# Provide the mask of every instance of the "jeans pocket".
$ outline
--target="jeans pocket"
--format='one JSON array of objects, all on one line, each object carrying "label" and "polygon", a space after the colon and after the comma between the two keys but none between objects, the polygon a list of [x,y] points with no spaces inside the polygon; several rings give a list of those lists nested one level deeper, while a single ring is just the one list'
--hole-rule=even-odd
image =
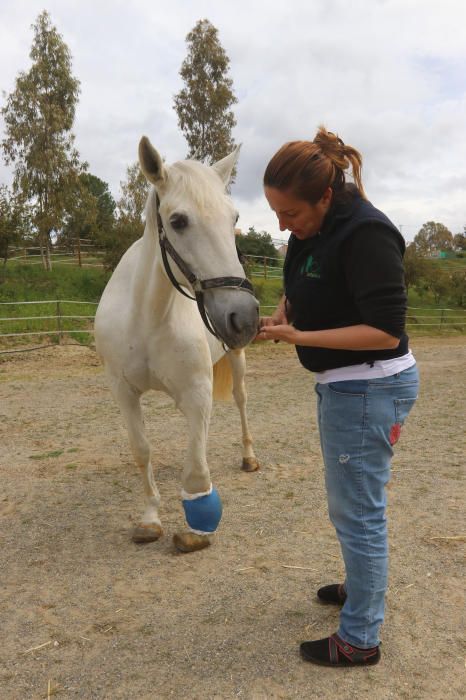
[{"label": "jeans pocket", "polygon": [[395,417],[396,423],[403,425],[411,410],[417,398],[418,397],[412,397],[408,398],[402,398],[394,400],[395,408]]},{"label": "jeans pocket", "polygon": [[397,443],[400,437],[402,428],[417,398],[418,397],[410,397],[408,398],[404,398],[394,399],[395,423],[391,426],[389,434],[389,442],[392,447]]},{"label": "jeans pocket", "polygon": [[368,380],[359,380],[345,380],[327,383],[328,388],[332,393],[336,394],[352,396],[366,396],[368,385]]}]

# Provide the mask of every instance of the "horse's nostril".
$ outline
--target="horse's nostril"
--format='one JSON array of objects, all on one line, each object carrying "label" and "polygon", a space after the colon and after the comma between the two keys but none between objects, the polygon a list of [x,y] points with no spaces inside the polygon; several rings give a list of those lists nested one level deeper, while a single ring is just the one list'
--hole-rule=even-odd
[{"label": "horse's nostril", "polygon": [[237,317],[236,313],[231,313],[229,319],[232,328],[235,333],[239,333],[241,329],[237,319]]}]

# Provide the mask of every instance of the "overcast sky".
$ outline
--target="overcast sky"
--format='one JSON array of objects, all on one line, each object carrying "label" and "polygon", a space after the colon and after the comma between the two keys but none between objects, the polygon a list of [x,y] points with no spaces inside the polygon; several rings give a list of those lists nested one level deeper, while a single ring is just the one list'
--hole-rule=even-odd
[{"label": "overcast sky", "polygon": [[[199,19],[208,18],[219,31],[219,38],[231,61],[230,71],[237,99],[234,138],[243,145],[233,194],[244,232],[253,225],[277,238],[283,238],[262,194],[261,178],[268,160],[286,140],[312,139],[320,122],[363,153],[365,187],[371,201],[401,227],[406,240],[411,240],[425,221],[441,221],[457,234],[466,224],[466,2],[458,0],[252,0],[0,0],[0,91],[12,92],[18,71],[29,69],[33,22],[45,7],[72,52],[74,75],[82,82],[75,124],[76,145],[91,172],[108,183],[116,199],[128,165],[135,162],[139,137],[145,133],[169,162],[184,158],[187,148],[173,109],[173,96],[181,87],[179,70],[186,53],[185,37]],[[11,183],[11,173],[1,164],[0,182]]]}]

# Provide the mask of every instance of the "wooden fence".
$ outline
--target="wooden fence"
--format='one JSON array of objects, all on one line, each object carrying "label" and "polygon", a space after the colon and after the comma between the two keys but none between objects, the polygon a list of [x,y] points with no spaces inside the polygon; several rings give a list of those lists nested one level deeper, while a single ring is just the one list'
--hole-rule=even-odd
[{"label": "wooden fence", "polygon": [[[80,267],[102,267],[103,252],[89,239],[74,239],[67,245],[55,245],[50,252],[50,258],[53,265],[57,264],[76,265]],[[43,265],[43,256],[40,246],[34,246],[24,245],[20,247],[9,248],[7,263],[14,262],[31,265]]]},{"label": "wooden fence", "polygon": [[93,324],[97,302],[89,302],[69,300],[46,300],[40,301],[0,302],[0,352],[11,352],[17,344],[23,345],[39,338],[46,339],[46,345],[53,343],[61,344],[66,337],[73,336],[81,343],[89,345],[93,332]]}]

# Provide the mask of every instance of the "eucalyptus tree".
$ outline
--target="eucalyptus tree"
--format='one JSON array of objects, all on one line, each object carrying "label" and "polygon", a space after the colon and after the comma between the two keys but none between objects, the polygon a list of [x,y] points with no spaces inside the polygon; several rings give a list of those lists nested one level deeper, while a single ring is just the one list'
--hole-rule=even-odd
[{"label": "eucalyptus tree", "polygon": [[34,36],[30,53],[31,65],[29,70],[20,72],[16,78],[15,89],[7,96],[6,105],[1,109],[5,124],[6,137],[1,143],[6,164],[14,164],[14,188],[32,206],[33,220],[46,269],[51,267],[50,252],[53,232],[61,228],[69,191],[83,167],[79,162],[79,155],[74,146],[73,126],[81,83],[72,75],[72,58],[68,47],[52,22],[48,12],[43,10],[32,27]]},{"label": "eucalyptus tree", "polygon": [[144,232],[144,211],[149,189],[149,185],[140,168],[139,163],[136,162],[127,167],[126,180],[120,182],[121,195],[116,204],[114,227],[102,231],[101,243],[105,253],[104,260],[105,266],[109,269],[114,269],[125,252],[133,242],[142,236]]},{"label": "eucalyptus tree", "polygon": [[229,75],[230,60],[218,39],[218,30],[206,19],[198,21],[186,38],[188,52],[179,72],[185,86],[174,96],[174,108],[177,114],[179,126],[188,143],[188,158],[196,158],[210,164],[222,158],[234,149],[232,129],[237,124],[231,107],[238,101],[233,92],[233,82]]},{"label": "eucalyptus tree", "polygon": [[[144,210],[150,187],[140,168],[139,163],[135,162],[127,168],[125,181],[120,182],[121,194],[120,198],[117,203],[118,214],[118,218],[124,218],[132,221],[136,224],[142,227],[143,225]],[[142,236],[143,228],[140,232]]]}]

